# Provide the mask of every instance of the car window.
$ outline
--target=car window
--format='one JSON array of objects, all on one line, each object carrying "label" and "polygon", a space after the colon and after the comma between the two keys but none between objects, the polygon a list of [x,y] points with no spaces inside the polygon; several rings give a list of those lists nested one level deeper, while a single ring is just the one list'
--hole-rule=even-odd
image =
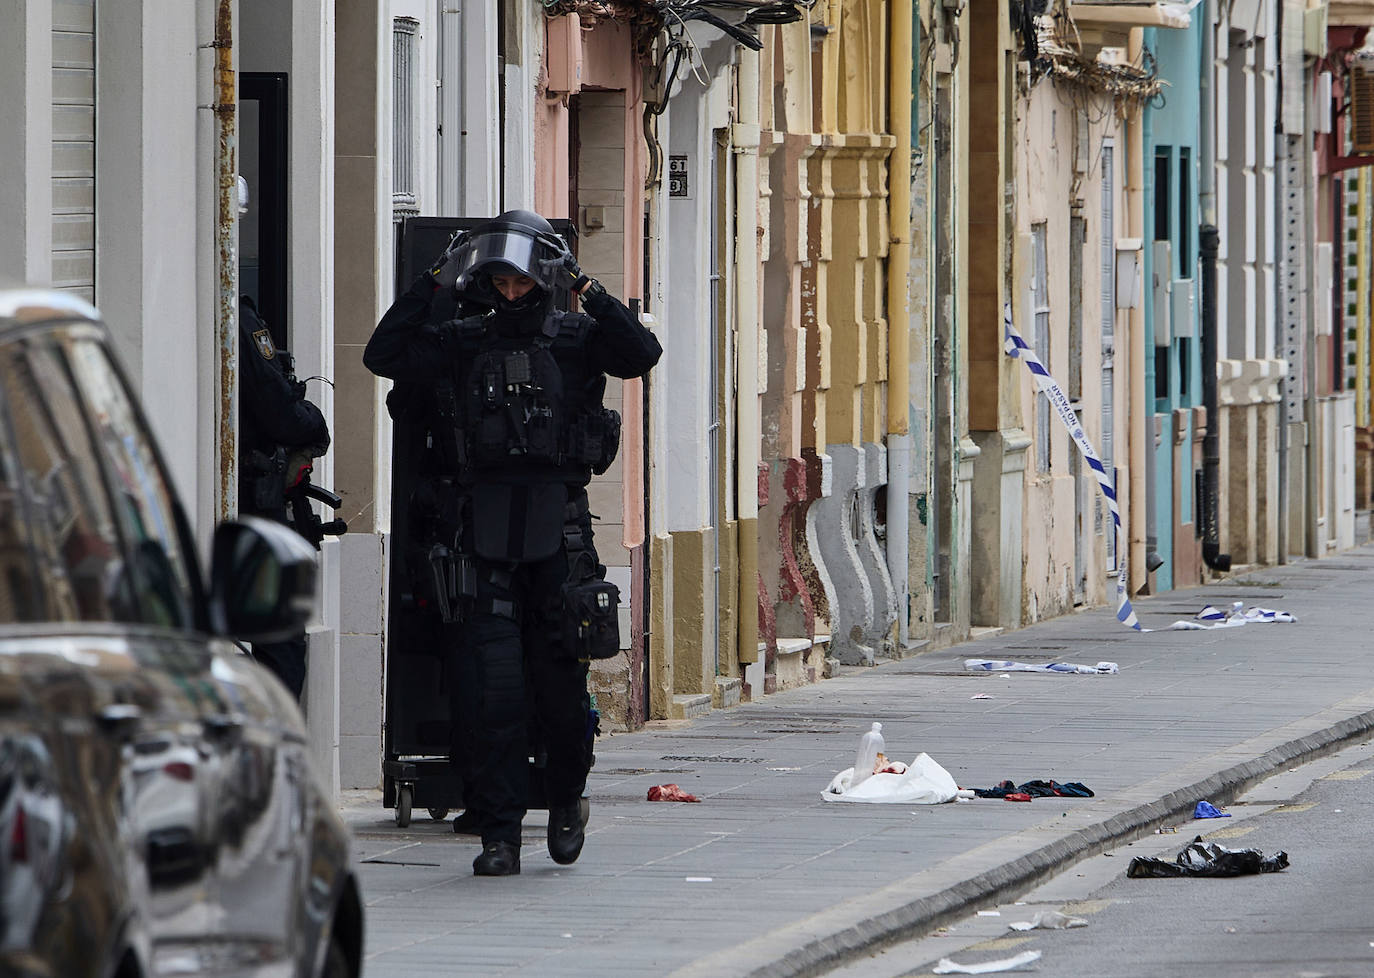
[{"label": "car window", "polygon": [[0,623],[38,621],[44,616],[42,592],[38,585],[28,517],[28,509],[22,493],[21,467],[7,427],[0,424]]},{"label": "car window", "polygon": [[[5,490],[0,492],[0,539],[20,539],[38,573],[34,593],[14,595],[13,604],[29,601],[28,612],[1,620],[115,621],[189,628],[192,622],[189,578],[164,477],[125,391],[102,346],[93,337],[53,332],[26,336],[0,347],[0,393],[9,423]],[[14,496],[15,506],[4,507],[5,491]],[[83,395],[90,419],[80,408]]]},{"label": "car window", "polygon": [[15,605],[25,609],[9,620],[124,621],[137,620],[136,606],[126,578],[122,545],[115,527],[85,423],[62,358],[49,336],[31,335],[0,346],[0,393],[8,420],[6,494],[15,504],[5,507],[0,535],[17,541],[30,553],[36,577],[28,582],[7,581]]},{"label": "car window", "polygon": [[103,345],[90,336],[70,336],[63,340],[78,390],[83,394],[93,424],[95,440],[106,465],[115,514],[130,545],[133,581],[144,622],[170,626],[188,626],[192,623],[190,573],[186,562],[190,555],[179,534],[172,494],[147,431]]}]

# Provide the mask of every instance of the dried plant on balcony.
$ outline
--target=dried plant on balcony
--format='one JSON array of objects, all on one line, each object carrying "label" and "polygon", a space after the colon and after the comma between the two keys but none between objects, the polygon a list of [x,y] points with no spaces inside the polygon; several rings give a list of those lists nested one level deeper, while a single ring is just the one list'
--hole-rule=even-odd
[{"label": "dried plant on balcony", "polygon": [[588,29],[603,21],[607,21],[627,26],[633,38],[636,55],[643,62],[651,60],[655,43],[664,28],[664,18],[657,5],[649,0],[544,0],[546,17],[554,17],[574,13],[578,14],[583,28]]},{"label": "dried plant on balcony", "polygon": [[1160,97],[1166,82],[1159,77],[1154,57],[1147,47],[1142,49],[1140,63],[1103,62],[1098,54],[1090,57],[1083,53],[1074,41],[1067,39],[1077,34],[1070,19],[1062,14],[1040,16],[1036,18],[1038,57],[1032,65],[1033,78],[1044,77],[1076,87],[1087,93],[1112,97],[1118,108],[1141,106]]}]

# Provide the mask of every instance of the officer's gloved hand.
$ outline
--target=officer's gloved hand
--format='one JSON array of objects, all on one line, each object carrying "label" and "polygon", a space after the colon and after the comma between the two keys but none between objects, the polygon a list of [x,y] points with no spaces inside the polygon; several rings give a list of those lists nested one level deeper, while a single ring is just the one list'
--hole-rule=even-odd
[{"label": "officer's gloved hand", "polygon": [[447,289],[454,288],[460,271],[459,262],[457,256],[460,246],[464,239],[462,235],[457,235],[448,247],[436,260],[426,273],[433,282],[436,288]]},{"label": "officer's gloved hand", "polygon": [[565,245],[561,254],[550,260],[549,264],[559,266],[559,273],[568,279],[568,287],[573,293],[584,294],[593,290],[605,291],[600,285],[584,273],[580,267],[570,249]]}]

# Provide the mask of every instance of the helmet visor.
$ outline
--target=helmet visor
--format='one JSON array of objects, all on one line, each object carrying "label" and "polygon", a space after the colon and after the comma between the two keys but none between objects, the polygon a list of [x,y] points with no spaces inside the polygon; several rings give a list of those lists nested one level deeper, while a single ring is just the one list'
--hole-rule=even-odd
[{"label": "helmet visor", "polygon": [[478,273],[497,274],[516,274],[528,276],[542,289],[549,290],[553,289],[558,254],[550,243],[517,229],[502,228],[488,231],[480,231],[459,244],[456,259],[459,263],[460,285],[470,283]]}]

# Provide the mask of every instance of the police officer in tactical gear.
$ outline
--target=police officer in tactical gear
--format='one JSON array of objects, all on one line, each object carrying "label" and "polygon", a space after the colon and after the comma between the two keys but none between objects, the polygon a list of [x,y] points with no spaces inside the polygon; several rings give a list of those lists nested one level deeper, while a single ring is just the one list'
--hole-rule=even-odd
[{"label": "police officer in tactical gear", "polygon": [[[643,377],[661,356],[661,345],[623,304],[580,271],[567,245],[541,216],[517,209],[456,237],[447,250],[388,310],[365,348],[364,364],[377,375],[426,386],[430,427],[447,470],[432,493],[435,511],[450,514],[430,551],[436,571],[436,599],[450,622],[457,680],[453,705],[454,759],[464,781],[466,814],[476,812],[484,850],[474,860],[475,875],[494,876],[519,874],[521,829],[529,794],[529,756],[543,750],[550,855],[560,865],[575,862],[583,846],[585,818],[582,797],[591,761],[593,727],[587,690],[588,660],[613,656],[619,649],[616,609],[619,597],[594,549],[586,487],[592,474],[606,471],[618,448],[619,416],[602,405],[606,376]],[[485,310],[440,324],[432,323],[434,299],[446,289],[453,290],[461,311]],[[579,295],[585,313],[564,313],[553,308],[559,288]]]},{"label": "police officer in tactical gear", "polygon": [[[290,525],[286,492],[295,481],[308,476],[309,460],[324,455],[330,443],[329,429],[319,409],[304,397],[304,384],[295,382],[284,351],[277,348],[251,297],[241,296],[239,307],[239,513],[259,516]],[[299,701],[306,676],[306,636],[301,634],[279,643],[254,643],[253,657],[277,675]]]}]

